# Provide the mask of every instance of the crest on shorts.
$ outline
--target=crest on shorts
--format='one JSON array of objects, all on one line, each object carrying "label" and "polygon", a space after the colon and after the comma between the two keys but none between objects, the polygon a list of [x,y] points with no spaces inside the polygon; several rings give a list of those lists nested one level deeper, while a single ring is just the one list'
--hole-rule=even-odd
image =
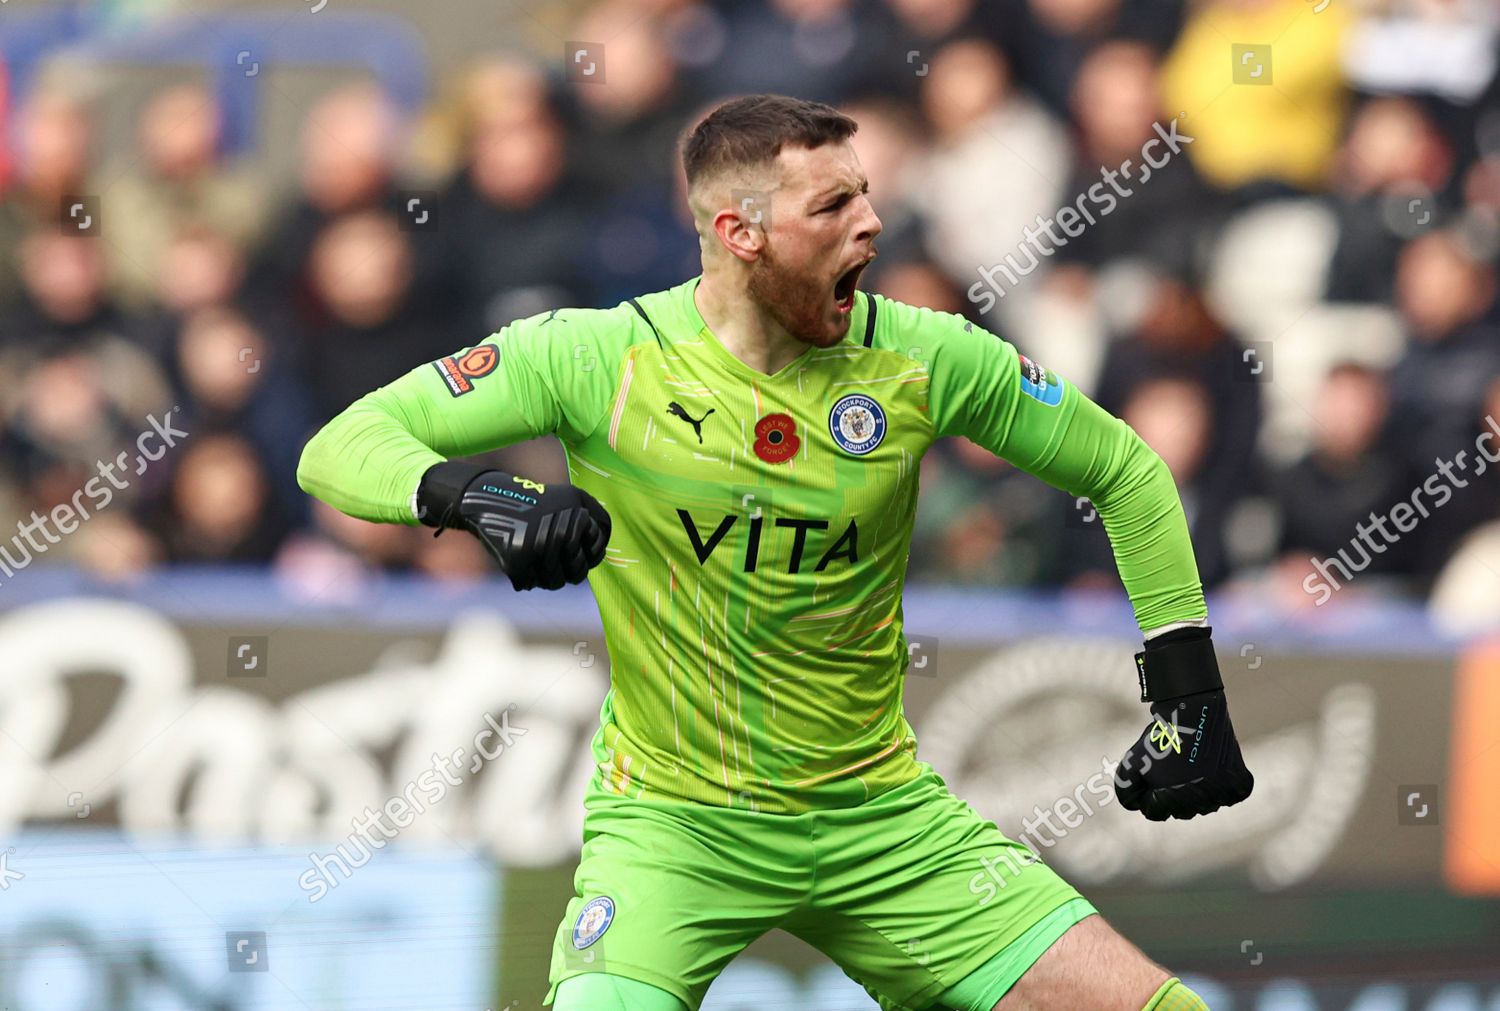
[{"label": "crest on shorts", "polygon": [[572,932],[572,943],[576,949],[586,949],[600,939],[611,924],[615,913],[615,905],[612,899],[602,896],[592,900],[583,907],[578,916]]},{"label": "crest on shorts", "polygon": [[850,394],[839,399],[834,405],[830,413],[829,424],[831,435],[840,448],[853,455],[862,456],[871,452],[882,442],[886,432],[886,417],[882,407],[873,398],[859,394]]}]

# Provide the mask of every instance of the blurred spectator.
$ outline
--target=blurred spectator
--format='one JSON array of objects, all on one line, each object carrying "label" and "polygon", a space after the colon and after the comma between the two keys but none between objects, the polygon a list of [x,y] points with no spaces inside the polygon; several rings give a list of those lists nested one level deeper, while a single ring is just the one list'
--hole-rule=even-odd
[{"label": "blurred spectator", "polygon": [[914,72],[912,62],[886,63],[873,55],[889,53],[881,43],[891,35],[891,16],[882,6],[847,0],[752,0],[752,2],[718,4],[729,42],[712,65],[712,91],[724,95],[771,91],[834,104],[869,90],[870,80]]},{"label": "blurred spectator", "polygon": [[[1211,310],[1190,269],[1182,268],[1160,272],[1148,286],[1144,311],[1131,334],[1109,345],[1095,395],[1101,405],[1122,417],[1142,387],[1163,378],[1180,378],[1195,384],[1193,391],[1171,388],[1184,412],[1196,409],[1195,390],[1202,389],[1210,407],[1201,420],[1208,428],[1206,450],[1183,469],[1192,473],[1201,513],[1218,521],[1229,514],[1235,501],[1246,491],[1246,476],[1254,471],[1255,441],[1261,418],[1261,387],[1248,373],[1239,342],[1231,337]],[[1206,583],[1223,576],[1226,559],[1208,544],[1198,554]]]},{"label": "blurred spectator", "polygon": [[105,267],[100,241],[91,237],[65,236],[56,228],[39,227],[21,240],[17,248],[22,274],[23,291],[7,315],[6,324],[0,331],[0,344],[29,342],[58,347],[97,332],[122,335],[127,324],[124,316],[109,299],[104,287]]},{"label": "blurred spectator", "polygon": [[302,129],[297,193],[275,222],[251,272],[251,290],[262,321],[280,318],[289,297],[302,309],[309,297],[307,267],[316,236],[338,216],[371,209],[396,210],[396,191],[393,179],[397,136],[397,121],[394,109],[382,91],[374,84],[360,83],[343,87],[322,97],[309,112]]},{"label": "blurred spectator", "polygon": [[188,317],[176,345],[173,374],[183,414],[190,429],[234,431],[243,435],[264,463],[270,491],[283,515],[301,520],[305,515],[307,498],[296,484],[295,475],[302,445],[315,426],[316,418],[299,378],[281,365],[275,350],[243,316],[226,308],[202,307]]},{"label": "blurred spectator", "polygon": [[885,261],[925,258],[923,229],[925,225],[917,205],[917,197],[921,184],[921,161],[926,142],[920,118],[911,107],[892,100],[867,98],[844,105],[840,110],[855,119],[859,127],[850,142],[869,182],[869,200],[883,223],[877,246]]},{"label": "blurred spectator", "polygon": [[1489,384],[1500,372],[1500,329],[1487,317],[1496,301],[1496,280],[1494,267],[1479,260],[1457,232],[1426,233],[1406,246],[1399,256],[1396,280],[1396,300],[1408,334],[1408,352],[1393,371],[1397,441],[1395,446],[1417,469],[1429,471],[1435,458],[1445,458],[1473,441],[1473,422]]},{"label": "blurred spectator", "polygon": [[121,446],[129,443],[129,424],[109,394],[108,378],[98,362],[81,351],[67,351],[45,356],[7,355],[3,365],[5,396],[5,454],[27,490],[44,498],[64,500],[85,481],[75,479],[98,460],[112,461]]},{"label": "blurred spectator", "polygon": [[1371,100],[1354,115],[1348,138],[1341,147],[1335,165],[1331,202],[1338,219],[1338,242],[1328,271],[1327,298],[1331,301],[1389,302],[1392,298],[1396,260],[1403,242],[1432,227],[1441,211],[1435,194],[1444,189],[1453,161],[1451,149],[1420,105],[1411,99],[1391,97]]},{"label": "blurred spectator", "polygon": [[426,316],[414,309],[408,298],[412,281],[412,250],[394,215],[364,210],[333,221],[314,239],[309,270],[316,311],[304,325],[303,337],[298,346],[300,367],[309,387],[320,397],[317,407],[322,417],[331,417],[364,394],[396,378],[425,361],[455,349],[451,338],[439,336]]},{"label": "blurred spectator", "polygon": [[439,216],[443,279],[456,312],[448,329],[451,346],[471,344],[516,319],[565,304],[581,304],[587,288],[583,265],[588,235],[587,192],[568,177],[568,137],[536,70],[503,61],[479,68],[473,75],[467,163],[444,195]]},{"label": "blurred spectator", "polygon": [[862,91],[891,96],[907,104],[916,102],[932,55],[949,42],[962,37],[987,37],[1002,44],[1004,39],[989,32],[980,4],[973,0],[889,0],[888,7],[895,17],[895,23],[889,31],[884,54],[875,56],[869,80],[862,85]]},{"label": "blurred spectator", "polygon": [[156,521],[158,537],[166,547],[167,560],[176,563],[270,563],[289,528],[270,493],[264,466],[248,442],[233,432],[197,434],[189,441],[175,467],[167,500]]},{"label": "blurred spectator", "polygon": [[913,535],[912,568],[917,577],[935,582],[975,585],[1022,586],[1048,582],[1055,573],[1062,546],[1056,527],[1058,499],[1052,489],[1031,479],[975,443],[961,437],[939,440],[921,462],[922,491]]},{"label": "blurred spectator", "polygon": [[[1082,63],[1072,89],[1070,104],[1079,134],[1077,155],[1066,194],[1084,194],[1101,180],[1101,167],[1121,171],[1127,160],[1140,169],[1143,145],[1157,136],[1155,128],[1161,104],[1156,60],[1150,48],[1136,42],[1108,42],[1093,50]],[[1212,224],[1216,201],[1187,158],[1174,155],[1159,140],[1151,153],[1153,160],[1170,159],[1147,180],[1128,186],[1131,195],[1119,198],[1111,211],[1099,214],[1095,220],[1058,250],[1058,259],[1102,266],[1106,261],[1136,256],[1179,257],[1187,254]]]},{"label": "blurred spectator", "polygon": [[[20,287],[20,265],[18,256],[23,236],[35,230],[58,228],[64,198],[86,193],[93,125],[83,105],[50,91],[34,90],[17,110],[15,125],[16,162],[11,185],[0,202],[0,307]],[[6,331],[0,330],[0,341]]]},{"label": "blurred spectator", "polygon": [[701,254],[698,236],[687,203],[685,178],[679,168],[673,170],[670,183],[645,183],[618,193],[593,213],[582,268],[588,283],[585,304],[606,308],[643,292],[669,288],[701,270]]},{"label": "blurred spectator", "polygon": [[1383,450],[1390,402],[1390,388],[1384,376],[1358,363],[1342,363],[1332,368],[1312,409],[1316,416],[1315,443],[1309,454],[1272,479],[1273,493],[1281,514],[1279,554],[1328,559],[1343,551],[1345,562],[1363,566],[1359,571],[1375,575],[1408,572],[1416,559],[1414,539],[1407,538],[1381,552],[1369,551],[1356,537],[1359,527],[1370,528],[1372,514],[1384,515],[1395,502],[1406,498],[1412,486],[1412,475],[1401,461]]},{"label": "blurred spectator", "polygon": [[950,40],[965,29],[975,27],[978,3],[974,0],[890,0],[888,6],[899,22],[904,38],[914,42],[928,41],[941,42]]},{"label": "blurred spectator", "polygon": [[123,511],[117,509],[96,514],[60,545],[55,556],[49,552],[48,561],[76,560],[77,564],[94,577],[113,582],[135,578],[165,561],[164,549],[145,527]]},{"label": "blurred spectator", "polygon": [[[928,253],[956,280],[968,285],[978,266],[998,263],[1007,253],[1016,258],[1029,255],[1033,270],[1039,258],[1027,246],[1019,253],[1027,227],[1033,227],[1037,215],[1054,213],[1060,200],[1069,154],[1068,141],[1060,126],[1034,102],[1014,91],[1009,68],[997,48],[985,40],[969,38],[949,44],[935,54],[922,91],[922,109],[935,140],[925,167],[918,205],[928,221]],[[1009,300],[999,303],[1003,309],[1011,309]]]},{"label": "blurred spectator", "polygon": [[995,34],[1016,67],[1018,79],[1034,91],[1049,108],[1060,116],[1075,107],[1074,83],[1090,53],[1103,42],[1116,40],[1140,43],[1154,53],[1163,51],[1172,43],[1183,20],[1183,0],[1003,0],[985,9]]},{"label": "blurred spectator", "polygon": [[[643,291],[667,288],[699,270],[698,240],[685,200],[685,187],[678,164],[677,141],[684,126],[700,109],[697,94],[679,70],[671,32],[647,5],[631,0],[606,0],[588,11],[575,29],[574,39],[608,39],[604,83],[574,83],[569,91],[577,107],[577,155],[564,169],[565,175],[576,165],[578,181],[593,197],[588,252],[580,267],[589,284],[584,296],[588,304],[608,307]],[[700,15],[722,25],[716,13],[700,7]]]},{"label": "blurred spectator", "polygon": [[[75,557],[119,575],[135,569],[156,557],[149,536],[137,531],[132,514],[157,491],[165,478],[162,469],[149,466],[137,452],[137,434],[152,429],[146,417],[127,415],[119,401],[131,394],[128,362],[112,357],[109,349],[95,345],[91,350],[75,349],[40,355],[30,348],[14,348],[0,356],[0,456],[6,463],[12,519],[28,515],[32,509],[44,514],[63,503],[90,502],[86,528],[104,518],[92,511],[107,506],[113,524],[92,532],[94,541],[64,540],[59,551],[48,551],[45,560],[53,563]],[[126,557],[115,557],[103,534],[112,528],[130,542]],[[102,492],[77,499],[92,479]],[[176,418],[160,407],[163,423],[175,427]],[[102,466],[112,466],[106,486]]]},{"label": "blurred spectator", "polygon": [[223,164],[219,151],[220,113],[216,99],[206,86],[182,83],[165,89],[152,98],[139,119],[135,154],[120,174],[111,173],[104,199],[112,286],[124,301],[136,307],[145,304],[155,292],[168,247],[177,231],[190,226],[208,227],[243,249],[258,236],[265,214],[265,197],[253,171]]},{"label": "blurred spectator", "polygon": [[222,234],[203,227],[186,227],[172,235],[163,255],[161,271],[156,283],[154,297],[159,307],[176,316],[183,317],[199,309],[230,304],[238,292],[245,273],[245,261],[238,248]]},{"label": "blurred spectator", "polygon": [[575,82],[570,89],[578,107],[578,165],[582,181],[591,188],[606,192],[627,190],[668,181],[676,169],[676,142],[685,122],[700,102],[679,80],[677,66],[659,22],[639,0],[605,0],[591,8],[578,23],[571,38],[607,40],[602,82]]},{"label": "blurred spectator", "polygon": [[[1187,152],[1209,183],[1227,191],[1259,185],[1262,191],[1311,191],[1322,186],[1340,133],[1346,97],[1338,55],[1351,18],[1346,4],[1332,3],[1314,16],[1303,0],[1204,0],[1190,15],[1163,68],[1164,115],[1183,117],[1183,132],[1195,138]],[[1243,52],[1231,45],[1261,43]]]},{"label": "blurred spectator", "polygon": [[0,325],[0,349],[14,349],[16,361],[28,362],[65,351],[82,353],[98,362],[109,383],[110,396],[125,416],[140,419],[150,412],[164,409],[166,388],[150,355],[133,340],[135,326],[109,299],[105,290],[105,266],[99,238],[66,235],[55,229],[33,232],[22,241],[20,255],[24,287],[21,299]]},{"label": "blurred spectator", "polygon": [[245,273],[245,261],[240,251],[224,236],[202,226],[185,226],[172,236],[162,255],[160,271],[155,279],[154,308],[141,315],[136,331],[142,344],[167,362],[183,322],[189,315],[202,309],[233,305],[238,298]]}]

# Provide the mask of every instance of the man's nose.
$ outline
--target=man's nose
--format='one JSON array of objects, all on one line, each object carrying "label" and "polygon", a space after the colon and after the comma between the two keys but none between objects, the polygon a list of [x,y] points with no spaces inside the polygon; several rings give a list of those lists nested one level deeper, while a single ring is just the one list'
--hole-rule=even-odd
[{"label": "man's nose", "polygon": [[857,241],[864,242],[871,241],[883,231],[883,225],[867,197],[860,195],[863,211],[855,237]]}]

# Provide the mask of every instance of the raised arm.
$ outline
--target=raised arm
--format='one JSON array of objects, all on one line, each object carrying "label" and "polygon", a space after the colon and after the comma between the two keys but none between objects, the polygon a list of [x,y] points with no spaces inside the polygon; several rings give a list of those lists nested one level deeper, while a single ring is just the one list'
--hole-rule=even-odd
[{"label": "raised arm", "polygon": [[558,430],[559,401],[525,354],[525,340],[510,344],[509,337],[526,334],[523,324],[514,324],[516,335],[503,331],[477,346],[414,368],[397,380],[362,397],[316,433],[303,450],[297,477],[302,489],[356,518],[416,525],[413,497],[424,471],[450,457],[480,453]]},{"label": "raised arm", "polygon": [[931,412],[938,435],[963,435],[1071,495],[1090,498],[1104,523],[1121,577],[1147,642],[1135,659],[1142,701],[1150,704],[1153,721],[1123,756],[1114,781],[1121,804],[1154,820],[1195,817],[1244,800],[1254,788],[1230,721],[1185,514],[1168,467],[1127,424],[1104,411],[1066,381],[1018,353],[1009,343],[955,316],[889,303],[896,323],[911,326],[911,342],[931,353]]},{"label": "raised arm", "polygon": [[932,411],[939,435],[963,435],[1020,468],[1077,497],[1087,497],[1096,508],[1108,534],[1120,576],[1134,608],[1137,623],[1145,635],[1186,622],[1202,624],[1208,615],[1185,515],[1172,477],[1165,463],[1127,424],[1100,408],[1071,384],[1021,355],[1009,343],[955,316],[899,307],[919,314],[921,328],[940,331],[936,340],[912,339],[932,351]]},{"label": "raised arm", "polygon": [[[602,558],[609,531],[609,516],[591,496],[567,483],[546,485],[506,472],[448,458],[472,455],[549,433],[574,442],[588,433],[603,412],[611,381],[585,319],[606,317],[602,311],[564,310],[573,320],[548,313],[516,322],[480,344],[418,367],[393,382],[362,397],[314,435],[303,451],[297,474],[302,489],[348,514],[373,521],[470,529],[485,544],[517,588],[553,588],[579,580]],[[581,347],[592,351],[582,364],[575,350]]]}]

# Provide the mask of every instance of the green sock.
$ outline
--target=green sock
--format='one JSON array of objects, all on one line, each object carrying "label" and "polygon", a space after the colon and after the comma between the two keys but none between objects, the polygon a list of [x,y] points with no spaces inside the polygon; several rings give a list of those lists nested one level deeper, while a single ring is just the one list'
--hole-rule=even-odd
[{"label": "green sock", "polygon": [[1211,1011],[1199,995],[1182,983],[1180,979],[1173,977],[1160,987],[1142,1011]]}]

